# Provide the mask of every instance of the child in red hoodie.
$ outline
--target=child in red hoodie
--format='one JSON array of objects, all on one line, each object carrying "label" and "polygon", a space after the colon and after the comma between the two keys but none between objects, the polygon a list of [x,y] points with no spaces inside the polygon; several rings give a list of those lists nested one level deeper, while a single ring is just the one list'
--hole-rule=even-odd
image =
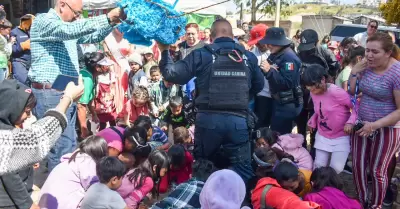
[{"label": "child in red hoodie", "polygon": [[168,191],[168,190],[172,185],[172,188],[190,179],[192,172],[193,156],[180,144],[172,145],[168,151],[168,154],[170,158],[170,168],[166,175],[161,179],[159,190],[160,193],[164,193]]}]

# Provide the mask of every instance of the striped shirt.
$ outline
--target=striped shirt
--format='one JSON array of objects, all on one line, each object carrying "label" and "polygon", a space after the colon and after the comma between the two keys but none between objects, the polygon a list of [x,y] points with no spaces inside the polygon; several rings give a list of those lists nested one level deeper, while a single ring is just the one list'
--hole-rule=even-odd
[{"label": "striped shirt", "polygon": [[166,144],[168,142],[168,138],[166,134],[158,127],[157,126],[153,126],[153,132],[151,137],[151,141],[155,141],[160,142],[164,144]]},{"label": "striped shirt", "polygon": [[379,75],[375,73],[370,69],[365,70],[360,81],[360,90],[363,95],[361,99],[358,115],[359,118],[364,121],[374,122],[386,116],[391,113],[397,109],[393,92],[395,90],[400,90],[400,62],[396,62],[384,74]]},{"label": "striped shirt", "polygon": [[34,19],[31,29],[31,49],[32,61],[30,70],[28,75],[32,82],[45,83],[52,83],[59,74],[74,76],[78,76],[79,72],[78,53],[78,44],[88,44],[101,42],[113,29],[108,22],[106,15],[103,15],[87,19],[82,19],[72,22],[63,22],[54,9],[50,9],[48,13],[40,14]]}]

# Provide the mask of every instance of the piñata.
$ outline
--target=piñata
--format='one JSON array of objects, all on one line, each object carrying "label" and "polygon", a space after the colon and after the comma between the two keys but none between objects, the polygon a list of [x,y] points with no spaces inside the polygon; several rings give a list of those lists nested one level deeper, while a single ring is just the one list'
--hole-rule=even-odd
[{"label": "pi\u00f1ata", "polygon": [[118,4],[119,7],[123,8],[128,18],[119,25],[119,30],[124,33],[124,38],[128,40],[130,43],[144,45],[148,46],[152,44],[151,40],[155,40],[165,44],[174,44],[178,38],[184,35],[187,21],[186,17],[184,16],[182,12],[176,11],[172,5],[161,0],[121,0]]}]

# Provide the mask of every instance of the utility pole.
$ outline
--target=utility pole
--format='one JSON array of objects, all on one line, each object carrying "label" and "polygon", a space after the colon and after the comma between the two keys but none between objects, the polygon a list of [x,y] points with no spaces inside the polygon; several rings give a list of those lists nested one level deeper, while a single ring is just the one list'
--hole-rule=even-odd
[{"label": "utility pole", "polygon": [[275,18],[275,22],[274,26],[277,27],[279,27],[280,18],[280,14],[281,2],[280,0],[276,0],[276,7]]}]

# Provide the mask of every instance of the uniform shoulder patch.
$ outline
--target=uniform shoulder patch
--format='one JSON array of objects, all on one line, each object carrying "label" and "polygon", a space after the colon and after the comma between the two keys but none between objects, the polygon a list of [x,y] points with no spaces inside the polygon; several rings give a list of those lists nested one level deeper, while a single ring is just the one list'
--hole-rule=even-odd
[{"label": "uniform shoulder patch", "polygon": [[290,62],[286,62],[285,65],[285,69],[289,71],[293,71],[294,69],[294,63]]}]

